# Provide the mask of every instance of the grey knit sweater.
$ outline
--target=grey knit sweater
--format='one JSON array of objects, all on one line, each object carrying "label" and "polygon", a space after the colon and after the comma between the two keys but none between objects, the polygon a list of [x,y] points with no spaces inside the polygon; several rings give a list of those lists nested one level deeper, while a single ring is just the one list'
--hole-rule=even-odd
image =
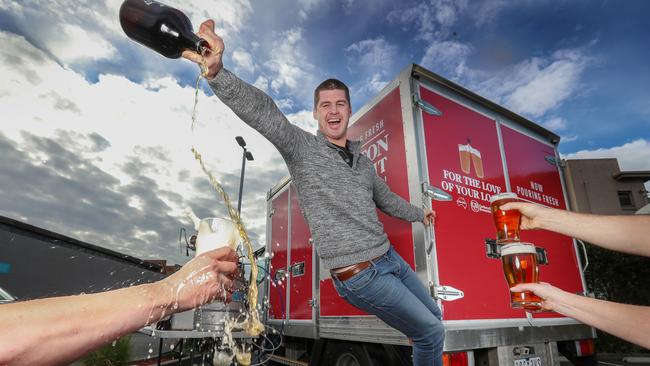
[{"label": "grey knit sweater", "polygon": [[308,224],[320,258],[327,269],[337,268],[369,260],[387,252],[390,244],[377,215],[376,208],[394,217],[413,222],[423,220],[424,214],[422,209],[410,204],[390,190],[382,178],[377,176],[372,162],[360,152],[360,142],[349,142],[350,149],[354,156],[352,167],[345,163],[320,130],[316,136],[291,124],[281,112],[270,97],[258,89],[242,81],[226,69],[222,69],[209,83],[216,96],[235,112],[242,120],[265,136],[280,152],[287,165],[297,191],[302,212]]}]

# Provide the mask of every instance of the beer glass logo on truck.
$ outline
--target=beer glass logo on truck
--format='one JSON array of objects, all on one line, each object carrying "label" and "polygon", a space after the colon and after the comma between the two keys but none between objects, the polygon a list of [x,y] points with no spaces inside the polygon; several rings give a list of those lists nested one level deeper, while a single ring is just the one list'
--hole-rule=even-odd
[{"label": "beer glass logo on truck", "polygon": [[484,178],[483,161],[482,163],[481,153],[479,150],[471,146],[471,140],[467,138],[467,143],[458,145],[459,152],[460,166],[462,171],[466,174],[470,174],[471,170],[470,162],[473,165],[475,174],[479,178]]},{"label": "beer glass logo on truck", "polygon": [[479,212],[490,213],[490,209],[485,203],[489,201],[489,197],[493,194],[501,192],[501,187],[484,181],[485,173],[481,151],[474,146],[472,146],[471,139],[467,138],[465,143],[458,144],[458,161],[461,174],[459,172],[445,169],[443,172],[443,177],[442,188],[451,193],[456,193],[457,197],[455,201],[458,206],[466,210],[470,210],[477,213]]}]

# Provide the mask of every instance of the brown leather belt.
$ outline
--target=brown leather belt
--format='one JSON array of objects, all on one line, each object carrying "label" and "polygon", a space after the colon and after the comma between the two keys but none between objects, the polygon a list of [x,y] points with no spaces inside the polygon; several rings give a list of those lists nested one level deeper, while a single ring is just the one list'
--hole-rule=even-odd
[{"label": "brown leather belt", "polygon": [[369,261],[361,262],[356,264],[342,272],[338,272],[330,271],[332,277],[336,277],[340,281],[345,281],[349,279],[358,273],[366,269],[371,266],[372,262],[378,258],[378,257]]}]

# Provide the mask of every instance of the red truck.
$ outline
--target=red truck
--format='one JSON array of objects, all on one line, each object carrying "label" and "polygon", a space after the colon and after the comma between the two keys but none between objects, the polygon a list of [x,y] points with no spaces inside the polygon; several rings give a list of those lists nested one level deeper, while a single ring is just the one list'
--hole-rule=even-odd
[{"label": "red truck", "polygon": [[[408,223],[378,212],[391,243],[416,272],[442,310],[446,333],[444,361],[448,365],[503,365],[526,366],[559,365],[559,351],[570,360],[587,364],[594,362],[593,328],[552,312],[529,314],[511,308],[509,292],[494,239],[496,234],[489,207],[489,196],[501,192],[514,192],[521,198],[555,208],[568,209],[558,150],[559,136],[524,118],[470,91],[417,65],[410,65],[351,118],[348,138],[362,140],[364,153],[374,162],[377,172],[397,194],[413,204],[434,209],[437,213],[436,227],[429,229],[419,223]],[[377,319],[348,304],[337,295],[328,272],[320,264],[290,178],[286,178],[268,191],[267,252],[271,253],[267,324],[283,334],[282,346],[271,358],[278,363],[292,365],[410,365],[410,348],[406,337]],[[540,279],[573,293],[586,293],[579,246],[570,238],[546,231],[523,231],[521,240],[535,244],[540,262]]]}]

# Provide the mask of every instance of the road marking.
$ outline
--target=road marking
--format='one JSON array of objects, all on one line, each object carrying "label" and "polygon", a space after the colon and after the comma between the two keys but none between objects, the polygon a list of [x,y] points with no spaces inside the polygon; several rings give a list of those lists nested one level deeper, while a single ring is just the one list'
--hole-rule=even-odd
[{"label": "road marking", "polygon": [[600,361],[597,362],[600,364],[606,365],[617,366],[622,366],[622,364],[611,363]]}]

